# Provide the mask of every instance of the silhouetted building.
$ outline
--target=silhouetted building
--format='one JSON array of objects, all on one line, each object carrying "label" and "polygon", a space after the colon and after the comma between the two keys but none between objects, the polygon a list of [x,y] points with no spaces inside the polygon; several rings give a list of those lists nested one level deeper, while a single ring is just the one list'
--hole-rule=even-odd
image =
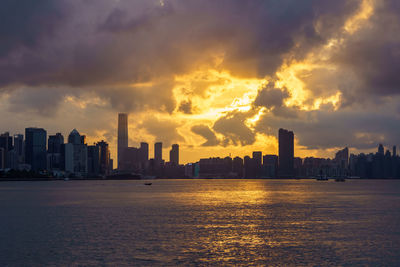
[{"label": "silhouetted building", "polygon": [[141,142],[140,145],[140,160],[143,165],[142,168],[145,169],[147,168],[147,163],[149,159],[149,147],[148,143],[144,142]]},{"label": "silhouetted building", "polygon": [[253,164],[255,177],[259,178],[260,177],[262,176],[262,152],[258,151],[254,152],[253,153]]},{"label": "silhouetted building", "polygon": [[378,154],[383,155],[384,155],[384,148],[382,144],[379,144],[378,149]]},{"label": "silhouetted building", "polygon": [[[68,137],[68,145],[65,146],[66,150],[65,156],[66,166],[66,171],[73,173],[78,176],[83,176],[87,175],[88,170],[87,166],[88,166],[87,162],[88,158],[87,153],[87,146],[85,143],[85,136],[83,135],[81,136],[77,130],[73,129]],[[72,148],[72,158],[71,155],[71,146]]]},{"label": "silhouetted building", "polygon": [[267,177],[268,178],[275,178],[277,177],[278,169],[278,156],[276,155],[264,155],[263,158],[263,176]]},{"label": "silhouetted building", "polygon": [[135,147],[129,147],[124,150],[124,151],[122,155],[123,157],[123,161],[121,164],[121,169],[130,171],[135,172],[137,173],[141,171],[140,154],[140,149],[139,149]]},{"label": "silhouetted building", "polygon": [[279,176],[282,177],[290,177],[294,175],[294,135],[292,131],[290,131],[283,129],[279,129]]},{"label": "silhouetted building", "polygon": [[234,178],[233,175],[229,169],[232,164],[232,159],[229,157],[223,159],[218,157],[216,158],[200,159],[199,164],[199,177],[204,178]]},{"label": "silhouetted building", "polygon": [[173,143],[172,148],[170,151],[170,161],[172,164],[179,165],[179,146],[178,144],[174,144]]},{"label": "silhouetted building", "polygon": [[48,139],[47,161],[47,169],[50,170],[62,170],[64,167],[64,155],[63,150],[64,138],[61,133],[57,133],[56,135],[50,135]]},{"label": "silhouetted building", "polygon": [[247,178],[255,178],[256,176],[255,164],[255,160],[249,157],[250,156],[245,156],[244,159],[244,177]]},{"label": "silhouetted building", "polygon": [[5,169],[5,149],[1,147],[0,148],[0,169]]},{"label": "silhouetted building", "polygon": [[154,149],[154,159],[156,163],[160,164],[162,161],[162,142],[157,142],[156,144],[155,142]]},{"label": "silhouetted building", "polygon": [[396,146],[393,146],[393,149],[392,156],[395,157],[397,156],[397,153]]},{"label": "silhouetted building", "polygon": [[88,157],[88,161],[87,159],[88,165],[88,176],[91,177],[97,177],[100,173],[100,146],[96,145],[91,145],[93,146],[87,146],[88,153],[87,151]]},{"label": "silhouetted building", "polygon": [[12,153],[10,153],[13,149],[12,135],[11,137],[9,133],[10,132],[6,132],[0,135],[0,148],[3,148],[4,150],[4,168],[11,168],[12,160]]},{"label": "silhouetted building", "polygon": [[121,163],[122,165],[124,150],[129,147],[128,146],[128,114],[124,113],[119,113],[118,116],[118,152],[117,150],[118,156],[117,162],[118,166],[117,169],[121,169]]},{"label": "silhouetted building", "polygon": [[109,147],[108,143],[102,140],[102,141],[97,143],[98,148],[99,146],[100,164],[100,173],[104,175],[108,174],[110,169],[110,154]]},{"label": "silhouetted building", "polygon": [[26,138],[25,143],[25,162],[30,165],[32,170],[35,171],[45,170],[47,166],[46,155],[46,145],[47,133],[44,129],[40,128],[25,128],[25,135]]},{"label": "silhouetted building", "polygon": [[12,137],[14,141],[13,150],[9,151],[10,159],[9,157],[10,163],[10,168],[16,170],[20,168],[20,165],[22,165],[25,163],[24,154],[25,154],[24,149],[24,136],[21,134],[16,134]]},{"label": "silhouetted building", "polygon": [[233,159],[232,170],[235,174],[236,173],[237,178],[243,178],[243,159],[239,157],[236,157]]}]

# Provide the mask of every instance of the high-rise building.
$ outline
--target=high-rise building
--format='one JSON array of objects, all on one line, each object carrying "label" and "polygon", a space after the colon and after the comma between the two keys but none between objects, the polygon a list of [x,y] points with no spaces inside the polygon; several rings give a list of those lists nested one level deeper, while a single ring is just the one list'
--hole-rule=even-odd
[{"label": "high-rise building", "polygon": [[378,154],[383,155],[384,155],[384,148],[382,144],[379,144],[378,149]]},{"label": "high-rise building", "polygon": [[393,151],[392,156],[395,157],[397,156],[397,153],[396,146],[393,146]]},{"label": "high-rise building", "polygon": [[100,149],[98,145],[92,145],[87,147],[88,153],[88,161],[87,159],[88,165],[88,175],[91,177],[95,177],[99,175],[100,173]]},{"label": "high-rise building", "polygon": [[[74,128],[69,135],[68,140],[68,146],[65,146],[65,160],[66,170],[73,173],[78,176],[83,176],[87,175],[88,169],[88,163],[87,146],[84,142],[85,140],[85,136],[79,134],[79,132]],[[72,147],[72,159],[71,156],[71,145]],[[67,168],[68,165],[68,170]]]},{"label": "high-rise building", "polygon": [[140,160],[144,167],[146,166],[149,159],[149,147],[148,143],[142,142],[140,144]]},{"label": "high-rise building", "polygon": [[48,139],[47,163],[47,169],[50,170],[62,170],[64,167],[64,153],[62,153],[62,149],[64,142],[64,138],[62,134],[60,133],[55,134],[57,135],[50,135]]},{"label": "high-rise building", "polygon": [[0,148],[0,170],[5,168],[5,152],[4,154],[5,149],[1,147]]},{"label": "high-rise building", "polygon": [[294,174],[294,132],[283,129],[279,129],[279,176],[282,177],[292,177]]},{"label": "high-rise building", "polygon": [[110,166],[110,154],[109,147],[108,143],[102,140],[102,141],[97,143],[98,148],[99,146],[100,158],[100,173],[103,174],[108,174],[110,169],[109,164]]},{"label": "high-rise building", "polygon": [[243,159],[239,157],[235,157],[233,160],[232,169],[233,172],[236,173],[238,178],[242,178],[243,176]]},{"label": "high-rise building", "polygon": [[275,178],[277,177],[278,167],[278,156],[274,155],[264,155],[263,158],[263,175],[269,178]]},{"label": "high-rise building", "polygon": [[156,164],[160,164],[162,161],[162,142],[157,142],[156,144],[155,142],[154,149],[154,159],[156,163]]},{"label": "high-rise building", "polygon": [[253,162],[254,172],[256,177],[260,177],[262,174],[262,152],[258,151],[254,151],[253,154]]},{"label": "high-rise building", "polygon": [[25,128],[25,135],[26,138],[25,143],[25,162],[30,165],[32,170],[36,171],[45,170],[47,166],[46,153],[46,145],[47,133],[44,129],[40,128]]},{"label": "high-rise building", "polygon": [[179,146],[178,144],[174,144],[173,143],[172,148],[170,151],[170,161],[172,164],[179,165]]},{"label": "high-rise building", "polygon": [[4,150],[4,162],[5,168],[11,168],[12,157],[13,155],[14,154],[10,153],[13,149],[12,136],[10,136],[9,132],[6,132],[0,135],[0,148],[3,148]]},{"label": "high-rise building", "polygon": [[349,151],[347,147],[345,147],[345,148],[337,152],[335,156],[335,160],[341,169],[346,169],[348,168],[349,160]]},{"label": "high-rise building", "polygon": [[128,114],[124,113],[119,113],[118,116],[118,152],[117,150],[118,155],[117,164],[118,164],[117,168],[120,169],[123,165],[123,158],[124,150],[128,148]]},{"label": "high-rise building", "polygon": [[20,159],[21,162],[19,163],[23,163],[25,161],[23,160],[24,154],[24,136],[21,134],[15,134],[14,137],[14,149],[16,152],[16,153]]}]

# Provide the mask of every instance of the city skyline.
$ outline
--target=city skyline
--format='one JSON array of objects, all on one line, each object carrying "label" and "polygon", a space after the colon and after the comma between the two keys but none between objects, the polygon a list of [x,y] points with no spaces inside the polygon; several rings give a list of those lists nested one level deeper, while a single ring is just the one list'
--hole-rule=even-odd
[{"label": "city skyline", "polygon": [[286,129],[280,128],[278,132],[279,148],[278,154],[266,154],[261,151],[253,151],[251,156],[247,155],[243,157],[237,155],[222,157],[211,154],[192,162],[181,164],[179,144],[172,144],[169,153],[169,162],[162,155],[163,142],[154,142],[153,158],[150,158],[148,142],[141,142],[139,147],[128,146],[128,115],[124,113],[118,113],[118,156],[118,163],[116,169],[113,163],[108,143],[103,140],[91,145],[86,144],[86,136],[80,133],[74,128],[69,134],[66,143],[62,134],[48,135],[46,130],[42,128],[25,127],[25,141],[24,135],[18,134],[11,135],[7,132],[0,134],[0,168],[6,176],[12,175],[12,171],[20,172],[29,171],[42,175],[53,177],[108,178],[118,177],[133,178],[137,177],[170,178],[294,178],[338,177],[386,179],[400,178],[400,158],[397,154],[396,144],[389,150],[379,143],[376,153],[362,154],[351,153],[348,147],[336,151],[334,157],[328,158],[313,157],[309,155],[303,158],[294,154],[295,142],[295,132]]},{"label": "city skyline", "polygon": [[0,30],[5,37],[0,49],[0,132],[23,133],[26,126],[42,127],[52,134],[60,132],[66,136],[73,127],[85,134],[89,143],[105,139],[110,145],[111,154],[117,165],[117,122],[114,114],[121,112],[129,114],[128,145],[136,148],[143,139],[149,143],[164,142],[163,154],[168,156],[170,144],[179,144],[183,162],[192,162],[210,153],[222,157],[230,154],[244,156],[255,151],[272,154],[278,153],[278,140],[276,133],[280,127],[295,131],[295,155],[302,156],[328,157],[346,145],[355,153],[375,151],[375,143],[398,144],[400,135],[399,96],[400,83],[397,74],[400,70],[398,14],[397,0],[281,2],[255,0],[245,4],[241,1],[201,1],[201,5],[193,1],[172,0],[156,1],[101,1],[93,5],[81,0],[71,3],[62,0],[49,2],[38,0],[34,9],[25,2],[17,4],[8,1],[2,5],[4,24]]}]

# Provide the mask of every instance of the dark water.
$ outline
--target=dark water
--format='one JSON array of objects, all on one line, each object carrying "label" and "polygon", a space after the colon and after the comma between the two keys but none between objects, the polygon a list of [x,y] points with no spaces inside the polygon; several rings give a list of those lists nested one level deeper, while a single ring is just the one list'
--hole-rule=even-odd
[{"label": "dark water", "polygon": [[77,265],[84,266],[159,265],[210,266],[233,265],[298,265],[311,265],[328,266],[347,265],[400,266],[400,181],[347,181],[345,183],[292,180],[155,180],[151,186],[145,186],[143,181],[98,181],[12,182],[0,183],[0,266],[50,266]]}]

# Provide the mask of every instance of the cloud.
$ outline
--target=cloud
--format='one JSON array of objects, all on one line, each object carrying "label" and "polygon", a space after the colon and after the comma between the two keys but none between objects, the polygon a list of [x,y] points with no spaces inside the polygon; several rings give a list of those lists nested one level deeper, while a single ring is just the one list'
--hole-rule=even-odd
[{"label": "cloud", "polygon": [[176,129],[181,125],[173,120],[161,119],[154,116],[150,116],[145,118],[143,122],[138,125],[138,128],[143,128],[151,135],[155,137],[155,142],[161,141],[167,147],[174,143],[184,142],[185,140],[181,134]]},{"label": "cloud", "polygon": [[283,103],[286,98],[290,97],[290,95],[287,89],[285,88],[281,89],[277,88],[274,87],[273,82],[270,82],[270,83],[260,90],[254,102],[254,105],[258,106],[262,106],[268,108],[268,109],[281,107],[285,103]]},{"label": "cloud", "polygon": [[255,134],[247,125],[246,127],[245,121],[250,117],[248,113],[235,111],[230,113],[220,118],[214,123],[213,128],[214,131],[223,135],[225,138],[223,142],[224,145],[240,145],[244,146],[253,144],[255,141]]},{"label": "cloud", "polygon": [[191,131],[196,134],[201,136],[207,140],[207,141],[202,144],[202,146],[216,146],[220,144],[220,142],[213,131],[207,126],[203,125],[196,125],[191,128]]},{"label": "cloud", "polygon": [[[290,117],[284,118],[276,116],[271,112],[268,112],[263,115],[256,126],[256,131],[262,133],[269,135],[276,135],[279,128],[285,128],[293,130],[297,139],[299,140],[299,144],[310,149],[324,149],[347,146],[359,149],[370,149],[375,147],[378,142],[390,144],[397,144],[400,131],[400,117],[394,114],[394,108],[389,108],[390,112],[381,111],[370,112],[369,108],[360,105],[356,107],[340,109],[334,112],[328,109],[324,110],[302,111],[298,109],[296,117]],[[398,100],[392,100],[391,105]]]}]

